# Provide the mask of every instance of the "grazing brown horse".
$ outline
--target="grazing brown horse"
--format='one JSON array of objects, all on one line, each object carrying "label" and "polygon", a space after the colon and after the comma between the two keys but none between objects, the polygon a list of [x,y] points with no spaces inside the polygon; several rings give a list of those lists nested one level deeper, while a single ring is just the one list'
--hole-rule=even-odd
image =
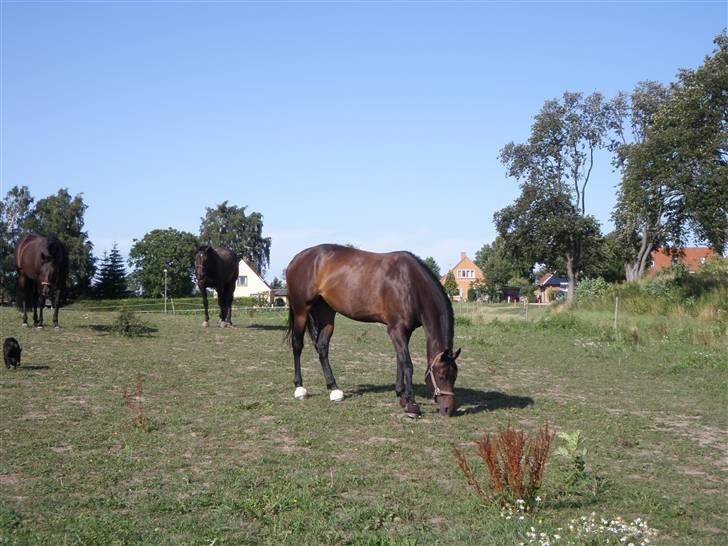
[{"label": "grazing brown horse", "polygon": [[18,306],[23,312],[22,325],[27,328],[27,314],[28,306],[32,306],[34,325],[38,329],[43,329],[43,309],[47,298],[51,298],[53,309],[53,324],[55,328],[59,329],[58,316],[61,292],[65,287],[68,274],[68,253],[65,245],[54,236],[45,237],[37,234],[31,234],[21,239],[16,247],[15,256],[18,279]]},{"label": "grazing brown horse", "polygon": [[239,273],[239,261],[234,252],[228,248],[222,247],[213,248],[210,244],[199,248],[195,255],[195,268],[197,280],[197,284],[202,296],[205,316],[203,326],[209,326],[207,288],[213,288],[217,291],[218,303],[220,310],[218,323],[222,326],[232,326],[231,317],[234,292]]},{"label": "grazing brown horse", "polygon": [[294,359],[294,383],[296,387],[296,398],[303,399],[306,395],[302,380],[300,359],[303,346],[304,331],[308,330],[318,353],[331,400],[342,400],[343,394],[337,387],[328,359],[329,343],[334,330],[334,319],[337,312],[357,321],[384,323],[398,357],[395,391],[406,414],[413,416],[421,414],[415,398],[412,380],[413,368],[408,346],[411,334],[419,325],[424,327],[427,340],[427,369],[424,381],[433,392],[440,414],[450,416],[454,410],[454,386],[457,375],[456,360],[461,351],[453,352],[453,312],[451,303],[439,281],[421,260],[409,252],[374,253],[332,244],[324,244],[304,250],[294,257],[286,271],[290,307],[288,328]]}]

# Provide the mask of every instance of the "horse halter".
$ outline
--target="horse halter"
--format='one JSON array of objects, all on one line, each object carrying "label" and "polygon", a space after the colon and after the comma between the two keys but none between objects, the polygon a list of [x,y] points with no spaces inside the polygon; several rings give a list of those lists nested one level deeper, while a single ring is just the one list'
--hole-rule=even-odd
[{"label": "horse halter", "polygon": [[434,390],[434,396],[435,398],[440,395],[445,395],[454,396],[453,392],[441,390],[437,384],[435,376],[431,366],[429,366],[427,371],[426,376],[429,375],[431,379]]}]

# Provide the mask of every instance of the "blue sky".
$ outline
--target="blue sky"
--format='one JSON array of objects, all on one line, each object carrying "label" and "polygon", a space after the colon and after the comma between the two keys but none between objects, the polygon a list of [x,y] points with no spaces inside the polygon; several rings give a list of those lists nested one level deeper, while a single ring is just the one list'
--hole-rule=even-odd
[{"label": "blue sky", "polygon": [[[264,233],[273,239],[268,280],[279,275],[298,250],[322,242],[350,243],[375,252],[404,249],[435,258],[443,270],[455,264],[462,250],[471,255],[494,239],[493,212],[511,203],[518,193],[517,183],[507,178],[496,156],[503,144],[528,138],[532,119],[545,101],[566,91],[603,92],[608,98],[642,80],[673,81],[678,68],[696,68],[713,49],[712,39],[728,25],[727,2],[62,2],[1,2],[0,14],[1,101],[0,194],[15,185],[27,185],[36,200],[65,187],[87,202],[86,227],[98,257],[116,241],[122,253],[151,229],[171,227],[197,234],[204,210],[225,200],[264,214]],[[600,158],[587,194],[587,209],[608,229],[617,178],[606,156]]]}]

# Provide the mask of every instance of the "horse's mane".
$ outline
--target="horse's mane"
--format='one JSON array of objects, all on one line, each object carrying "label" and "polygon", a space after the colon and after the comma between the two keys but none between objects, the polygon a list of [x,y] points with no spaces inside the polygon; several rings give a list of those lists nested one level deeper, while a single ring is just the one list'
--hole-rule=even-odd
[{"label": "horse's mane", "polygon": [[418,256],[411,252],[405,251],[405,253],[414,259],[414,260],[425,273],[428,278],[432,281],[441,295],[442,296],[438,302],[436,302],[440,312],[446,315],[450,333],[454,332],[454,313],[450,300],[441,283],[440,280],[425,262]]}]

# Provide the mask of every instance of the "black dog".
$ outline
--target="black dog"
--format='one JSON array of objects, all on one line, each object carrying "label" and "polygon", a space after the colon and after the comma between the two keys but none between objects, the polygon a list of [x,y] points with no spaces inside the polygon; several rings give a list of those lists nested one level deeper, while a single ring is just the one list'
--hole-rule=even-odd
[{"label": "black dog", "polygon": [[15,370],[20,364],[22,350],[18,342],[15,338],[5,338],[3,350],[5,367],[9,369],[11,364]]}]

